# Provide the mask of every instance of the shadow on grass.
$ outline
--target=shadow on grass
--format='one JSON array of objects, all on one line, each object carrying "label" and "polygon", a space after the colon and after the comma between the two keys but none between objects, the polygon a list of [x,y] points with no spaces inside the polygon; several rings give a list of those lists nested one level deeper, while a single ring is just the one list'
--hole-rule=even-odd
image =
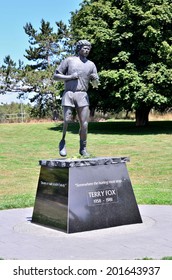
[{"label": "shadow on grass", "polygon": [[[150,121],[148,126],[144,127],[136,127],[135,122],[129,121],[107,121],[105,122],[89,122],[88,131],[89,133],[98,134],[112,134],[137,135],[141,135],[160,134],[172,134],[172,121]],[[79,123],[74,122],[76,123],[70,123],[68,126],[68,132],[70,132],[74,134],[78,134],[79,127]],[[62,131],[62,128],[63,124],[61,123],[57,123],[55,127],[48,128],[51,130],[58,131]]]}]

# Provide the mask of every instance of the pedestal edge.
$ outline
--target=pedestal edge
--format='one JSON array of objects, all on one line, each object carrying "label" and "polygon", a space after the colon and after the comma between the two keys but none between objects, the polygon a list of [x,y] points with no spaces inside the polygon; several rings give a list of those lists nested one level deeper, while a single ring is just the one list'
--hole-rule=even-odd
[{"label": "pedestal edge", "polygon": [[75,159],[66,159],[68,158],[60,159],[55,159],[41,160],[39,161],[39,165],[43,166],[52,167],[60,167],[62,168],[67,167],[67,168],[88,166],[105,165],[116,164],[128,162],[130,161],[129,157],[99,157],[95,158],[91,158]]}]

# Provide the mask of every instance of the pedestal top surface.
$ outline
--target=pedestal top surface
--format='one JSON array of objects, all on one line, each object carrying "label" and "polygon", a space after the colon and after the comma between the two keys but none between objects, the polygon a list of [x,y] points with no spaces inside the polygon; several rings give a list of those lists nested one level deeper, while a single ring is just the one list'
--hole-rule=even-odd
[{"label": "pedestal top surface", "polygon": [[61,168],[68,167],[77,167],[103,165],[117,164],[120,163],[128,162],[131,160],[127,157],[98,157],[96,158],[90,158],[74,159],[70,158],[56,159],[40,160],[39,163],[41,166],[56,167],[63,167]]}]

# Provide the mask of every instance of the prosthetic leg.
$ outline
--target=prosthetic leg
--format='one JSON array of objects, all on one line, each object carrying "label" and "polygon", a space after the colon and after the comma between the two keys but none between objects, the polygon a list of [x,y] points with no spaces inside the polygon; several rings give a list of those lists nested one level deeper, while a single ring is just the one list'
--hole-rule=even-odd
[{"label": "prosthetic leg", "polygon": [[62,138],[59,144],[59,152],[60,156],[65,157],[67,156],[66,143],[65,139],[68,125],[69,121],[70,123],[72,119],[72,107],[64,106],[63,107],[63,116],[64,120],[63,127],[63,133]]}]

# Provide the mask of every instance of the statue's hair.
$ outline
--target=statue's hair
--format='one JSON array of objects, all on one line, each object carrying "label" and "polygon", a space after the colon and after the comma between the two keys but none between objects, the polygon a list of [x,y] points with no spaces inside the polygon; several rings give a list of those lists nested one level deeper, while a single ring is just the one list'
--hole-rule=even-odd
[{"label": "statue's hair", "polygon": [[76,45],[76,49],[77,53],[83,46],[89,46],[91,49],[91,43],[87,40],[79,40]]}]

